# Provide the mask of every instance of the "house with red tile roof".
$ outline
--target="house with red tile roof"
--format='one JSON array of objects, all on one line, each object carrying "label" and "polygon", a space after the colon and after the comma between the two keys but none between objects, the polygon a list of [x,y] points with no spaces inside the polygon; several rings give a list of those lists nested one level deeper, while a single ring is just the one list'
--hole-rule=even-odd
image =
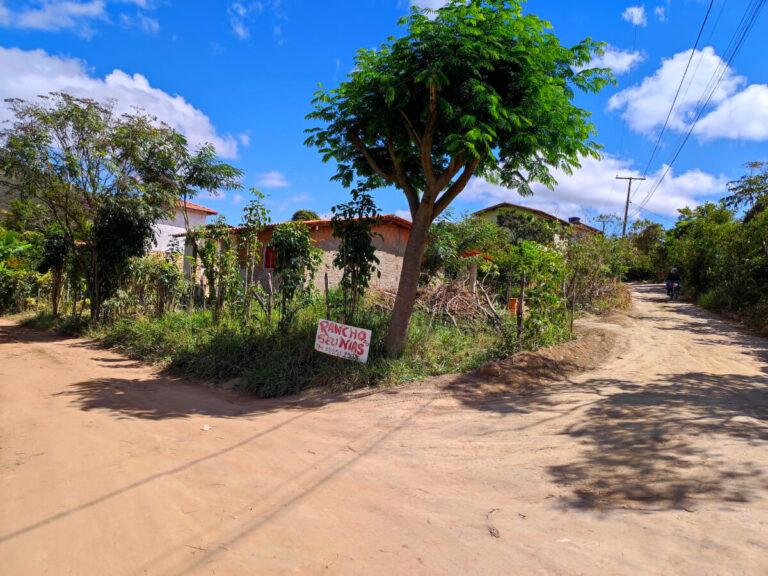
[{"label": "house with red tile roof", "polygon": [[[172,237],[181,235],[182,239],[186,231],[183,210],[183,202],[179,201],[172,217],[159,221],[155,226],[155,246],[152,251],[161,252],[166,252]],[[210,208],[190,202],[186,203],[190,227],[192,228],[207,225],[207,216],[216,216],[218,212]]]},{"label": "house with red tile roof", "polygon": [[[382,215],[372,227],[374,245],[376,249],[376,255],[379,260],[378,269],[381,274],[379,278],[375,273],[371,279],[371,286],[393,291],[397,291],[406,245],[411,231],[411,222],[394,215]],[[310,236],[315,246],[323,250],[322,261],[315,277],[315,284],[318,289],[322,289],[326,272],[331,287],[335,287],[341,281],[342,271],[332,265],[337,254],[340,241],[332,235],[331,220],[320,219],[302,222],[310,228]],[[259,239],[263,247],[261,262],[253,279],[265,285],[269,273],[274,271],[275,258],[270,245],[273,230],[279,224],[271,224],[259,233]],[[240,228],[232,228],[233,234],[238,235]],[[241,259],[246,257],[242,252]]]},{"label": "house with red tile roof", "polygon": [[[381,275],[374,274],[371,280],[371,286],[393,291],[397,291],[406,245],[411,231],[411,222],[394,215],[382,215],[372,227],[373,235],[373,243],[376,249],[376,255],[379,260],[378,269]],[[338,286],[343,272],[333,266],[333,260],[337,256],[340,240],[333,237],[330,219],[302,221],[310,230],[310,237],[316,247],[320,248],[323,252],[321,264],[315,276],[315,286],[319,289],[323,289],[326,272],[331,287]],[[270,244],[273,231],[279,224],[275,223],[265,227],[258,235],[262,248],[261,260],[252,280],[267,286],[270,273],[274,279],[275,256]],[[243,228],[231,227],[230,232],[238,241]],[[239,255],[241,263],[245,261],[245,248],[240,248]],[[191,257],[191,248],[187,247],[186,255]],[[185,258],[185,271],[189,273],[188,263]],[[175,236],[184,237],[184,229]],[[246,272],[243,266],[240,271],[244,277]]]},{"label": "house with red tile roof", "polygon": [[488,207],[474,213],[473,215],[497,225],[497,217],[503,211],[511,211],[532,216],[540,219],[559,223],[564,227],[568,227],[573,233],[602,234],[601,231],[582,222],[581,218],[573,217],[566,220],[538,209],[507,202],[504,202]]}]

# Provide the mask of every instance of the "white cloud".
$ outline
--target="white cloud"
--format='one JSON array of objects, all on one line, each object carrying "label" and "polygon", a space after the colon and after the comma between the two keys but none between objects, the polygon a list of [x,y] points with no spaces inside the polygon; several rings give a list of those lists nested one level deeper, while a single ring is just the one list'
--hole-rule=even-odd
[{"label": "white cloud", "polygon": [[[481,179],[474,178],[459,197],[459,201],[487,201],[488,205],[505,201],[538,208],[563,218],[574,216],[583,217],[597,213],[623,213],[626,196],[626,182],[616,180],[616,175],[631,176],[642,176],[637,170],[633,170],[630,161],[612,156],[606,156],[600,161],[590,157],[582,159],[582,168],[569,175],[557,170],[553,173],[558,183],[553,192],[538,183],[533,186],[535,194],[531,197],[522,197],[514,190],[491,184]],[[677,175],[672,170],[647,205],[648,210],[664,215],[676,216],[678,208],[697,205],[704,199],[722,195],[728,180],[724,175],[716,176],[697,169]],[[649,179],[640,188],[636,182],[633,195],[634,200],[639,203],[664,168],[653,174],[649,174]]]},{"label": "white cloud", "polygon": [[249,147],[251,143],[250,129],[246,131],[237,135],[238,140],[240,141],[241,145],[245,147]]},{"label": "white cloud", "polygon": [[[0,0],[0,27],[49,31],[73,30],[86,37],[91,37],[94,33],[92,25],[97,22],[104,23],[110,22],[107,6],[108,0],[36,0],[24,4],[19,8],[7,8],[4,0]],[[134,18],[120,13],[119,21],[142,29],[147,33],[157,33],[160,23],[139,11]],[[112,3],[131,4],[142,9],[153,8],[147,0],[109,0]]]},{"label": "white cloud", "polygon": [[208,201],[222,201],[227,198],[227,194],[224,192],[215,190],[211,191],[203,190],[197,197],[198,199]]},{"label": "white cloud", "polygon": [[[708,47],[695,53],[691,68],[669,123],[669,129],[679,132],[687,131],[695,115],[700,98],[711,89],[710,81],[719,71],[724,73],[722,82],[714,93],[710,103],[714,110],[705,114],[697,126],[695,133],[702,139],[710,140],[722,138],[759,141],[768,139],[768,85],[752,85],[744,88],[747,83],[746,78],[736,75],[715,52],[713,48]],[[641,84],[628,88],[614,95],[609,101],[608,109],[621,111],[625,121],[637,132],[654,136],[665,121],[691,53],[686,51],[664,60],[660,68],[651,76],[644,79]]]},{"label": "white cloud", "polygon": [[0,25],[13,28],[55,31],[66,29],[76,29],[82,34],[87,36],[92,33],[89,23],[94,20],[107,20],[105,0],[93,0],[86,2],[80,2],[60,0],[39,3],[39,7],[26,6],[24,9],[16,11],[4,7],[4,2],[0,1]]},{"label": "white cloud", "polygon": [[290,184],[283,173],[276,171],[273,171],[259,175],[257,182],[257,186],[268,188],[279,188],[290,187]]},{"label": "white cloud", "polygon": [[126,14],[121,14],[120,19],[124,26],[140,28],[147,34],[155,34],[159,32],[160,28],[159,22],[155,19],[149,17],[142,13],[138,13],[134,18]]},{"label": "white cloud", "polygon": [[411,210],[404,210],[400,209],[395,211],[396,216],[408,221],[412,221],[412,215],[410,211]]},{"label": "white cloud", "polygon": [[723,101],[715,110],[706,116],[698,123],[695,132],[701,139],[708,140],[723,138],[738,140],[761,141],[768,141],[768,85],[755,84]]},{"label": "white cloud", "polygon": [[145,33],[150,34],[154,34],[158,32],[160,28],[159,22],[155,19],[146,16],[140,13],[137,17],[141,28]]},{"label": "white cloud", "polygon": [[644,6],[635,6],[626,8],[622,15],[622,19],[633,24],[637,26],[647,26],[647,18],[646,11]]},{"label": "white cloud", "polygon": [[603,55],[595,57],[589,65],[590,68],[609,68],[617,75],[623,74],[628,72],[637,65],[645,60],[645,56],[639,51],[634,51],[622,50],[610,45],[606,47]]},{"label": "white cloud", "polygon": [[[102,79],[91,75],[84,62],[77,59],[52,56],[41,50],[25,51],[15,48],[0,48],[0,94],[7,98],[33,99],[38,95],[56,91],[62,91],[100,101],[116,99],[118,112],[132,112],[134,107],[140,108],[185,134],[192,146],[198,146],[205,143],[212,143],[220,156],[234,159],[237,155],[237,140],[230,135],[219,135],[210,118],[179,95],[172,95],[151,86],[147,78],[140,74],[129,75],[118,68]],[[5,105],[0,105],[0,121],[12,118]]]},{"label": "white cloud", "polygon": [[230,19],[230,24],[236,36],[242,40],[247,39],[250,35],[250,29],[247,24],[248,9],[242,3],[233,3],[226,9]]},{"label": "white cloud", "polygon": [[[280,18],[284,17],[280,14],[280,0],[260,0],[262,1],[244,2],[239,1],[228,4],[227,11],[231,28],[237,37],[241,40],[245,40],[251,37],[252,28],[256,19],[266,11],[269,10],[274,17]],[[281,35],[281,26],[273,26],[273,36],[276,40]]]},{"label": "white cloud", "polygon": [[410,0],[410,5],[413,7],[425,8],[429,9],[436,10],[442,7],[447,4],[448,0]]},{"label": "white cloud", "polygon": [[666,22],[667,18],[666,15],[666,11],[665,7],[660,6],[655,8],[654,13],[659,21],[662,22]]},{"label": "white cloud", "polygon": [[237,205],[243,202],[244,198],[244,196],[240,194],[236,194],[233,196],[232,203],[233,205]]}]

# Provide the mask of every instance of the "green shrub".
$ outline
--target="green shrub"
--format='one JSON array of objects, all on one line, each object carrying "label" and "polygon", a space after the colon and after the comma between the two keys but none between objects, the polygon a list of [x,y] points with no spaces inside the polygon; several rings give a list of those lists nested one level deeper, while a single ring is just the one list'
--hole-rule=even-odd
[{"label": "green shrub", "polygon": [[471,370],[489,359],[508,355],[498,332],[488,325],[456,327],[422,311],[416,313],[411,324],[409,341],[402,357],[394,360],[384,357],[384,341],[390,313],[374,306],[364,305],[359,312],[357,324],[372,330],[373,339],[367,364],[356,363],[325,355],[313,350],[318,320],[325,315],[325,301],[316,297],[298,310],[289,326],[267,325],[259,318],[251,325],[244,326],[239,320],[225,315],[217,327],[210,312],[197,312],[191,315],[181,312],[166,313],[162,318],[127,317],[99,327],[95,335],[105,344],[135,358],[158,362],[177,372],[220,381],[242,377],[242,388],[263,397],[272,397],[297,393],[312,386],[325,385],[336,391],[344,391],[371,385],[394,385],[434,375]]}]

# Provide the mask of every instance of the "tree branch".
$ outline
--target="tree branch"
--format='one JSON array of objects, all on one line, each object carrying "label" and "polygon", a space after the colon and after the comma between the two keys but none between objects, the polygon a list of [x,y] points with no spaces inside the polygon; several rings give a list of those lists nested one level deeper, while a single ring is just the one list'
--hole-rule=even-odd
[{"label": "tree branch", "polygon": [[463,151],[457,156],[452,158],[448,166],[441,176],[439,176],[436,181],[436,186],[437,190],[441,190],[448,186],[465,162],[464,163],[465,156]]},{"label": "tree branch", "polygon": [[[426,190],[435,190],[436,186],[436,179],[431,155],[433,142],[434,131],[437,119],[437,89],[433,82],[429,88],[429,97],[430,101],[429,108],[429,113],[427,119],[427,126],[422,140],[421,153],[421,162],[424,172],[427,186]],[[440,189],[438,188],[438,194]]]},{"label": "tree branch", "polygon": [[433,213],[433,218],[435,218],[443,212],[465,187],[480,163],[481,158],[479,157],[464,165],[464,170],[460,176],[443,194],[436,202]]},{"label": "tree branch", "polygon": [[412,141],[416,146],[420,151],[422,147],[422,141],[416,131],[407,115],[401,110],[397,112],[399,112],[408,133]]},{"label": "tree branch", "polygon": [[390,130],[387,128],[387,146],[391,160],[395,169],[396,177],[397,182],[405,194],[409,204],[409,208],[413,218],[418,210],[419,200],[418,193],[409,181],[400,161],[397,158]]},{"label": "tree branch", "polygon": [[346,134],[349,141],[364,157],[374,171],[384,180],[391,183],[396,183],[396,179],[394,175],[386,172],[380,167],[360,138],[349,129]]}]

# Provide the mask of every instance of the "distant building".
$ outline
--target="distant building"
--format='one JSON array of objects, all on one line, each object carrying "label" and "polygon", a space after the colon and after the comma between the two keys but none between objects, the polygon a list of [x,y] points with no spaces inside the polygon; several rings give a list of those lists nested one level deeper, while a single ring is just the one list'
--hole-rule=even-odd
[{"label": "distant building", "polygon": [[564,227],[568,227],[572,233],[604,234],[599,230],[586,224],[582,223],[580,218],[574,217],[567,220],[558,217],[538,209],[506,202],[504,202],[475,212],[473,215],[481,218],[493,224],[497,224],[497,217],[503,212],[517,212],[521,214],[528,215],[545,220],[557,222]]},{"label": "distant building", "polygon": [[[371,279],[371,286],[389,290],[397,290],[406,246],[410,235],[411,223],[394,215],[382,215],[372,229],[374,234],[373,243],[376,249],[376,255],[379,260],[378,269],[381,273],[380,277],[375,273]],[[328,272],[329,284],[332,288],[338,285],[342,276],[342,271],[332,265],[337,254],[340,241],[332,235],[331,220],[322,219],[303,221],[310,230],[310,237],[314,245],[323,251],[322,261],[315,277],[315,286],[319,289],[323,289],[325,273]],[[255,273],[253,280],[266,286],[269,272],[273,272],[276,263],[274,253],[270,243],[274,229],[280,224],[272,224],[265,227],[258,235],[262,248],[261,260]],[[238,245],[242,228],[232,226],[231,233],[236,239]],[[245,250],[243,246],[238,252],[241,263],[245,260]],[[185,270],[189,273],[189,264],[185,258]],[[191,248],[187,247],[186,256],[191,256]],[[247,274],[243,266],[240,271],[243,277]],[[184,237],[184,230],[175,236]]]},{"label": "distant building", "polygon": [[[159,221],[155,226],[155,237],[156,245],[152,250],[156,252],[167,252],[171,238],[175,236],[180,238],[183,242],[183,237],[186,232],[183,210],[183,205],[180,201],[173,214],[172,218]],[[186,204],[190,228],[206,225],[207,216],[214,216],[219,213],[214,210],[188,201]]]},{"label": "distant building", "polygon": [[[394,215],[383,215],[372,228],[374,234],[373,243],[376,249],[376,255],[380,262],[378,266],[381,276],[374,274],[371,280],[371,286],[396,291],[398,287],[405,249],[411,231],[411,223]],[[332,235],[331,220],[307,220],[302,222],[309,227],[311,237],[315,246],[323,250],[322,262],[315,277],[315,286],[319,289],[324,286],[324,276],[327,271],[330,286],[335,287],[341,281],[342,271],[333,266],[333,260],[338,252],[339,240]],[[273,230],[279,224],[273,224],[266,227],[259,235],[259,239],[263,246],[261,262],[255,274],[255,280],[264,284],[267,280],[267,275],[275,266],[275,258],[270,245]],[[234,228],[233,233],[238,235],[240,228]],[[243,252],[240,258],[244,258]]]}]

